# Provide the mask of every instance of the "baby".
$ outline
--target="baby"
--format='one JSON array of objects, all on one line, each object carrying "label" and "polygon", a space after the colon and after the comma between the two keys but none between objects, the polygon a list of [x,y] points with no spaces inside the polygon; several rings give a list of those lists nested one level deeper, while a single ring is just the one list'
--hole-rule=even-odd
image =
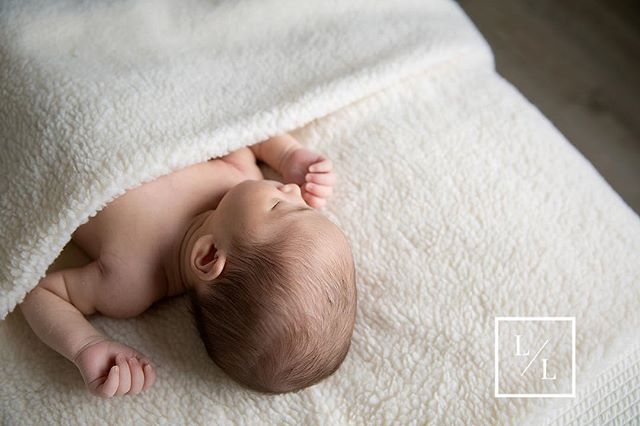
[{"label": "baby", "polygon": [[[19,307],[39,339],[77,365],[90,393],[104,397],[138,394],[153,385],[157,374],[145,355],[100,333],[84,316],[99,313],[116,319],[136,316],[161,299],[187,292],[195,325],[211,359],[230,376],[247,387],[264,392],[282,393],[307,387],[334,373],[348,353],[355,319],[356,303],[355,270],[349,244],[342,231],[317,210],[324,206],[336,181],[330,160],[303,147],[291,135],[282,135],[214,160],[195,165],[134,188],[112,202],[72,234],[73,240],[95,260],[85,266],[50,273],[29,293]],[[265,180],[255,160],[263,161],[281,174],[286,184]]]}]

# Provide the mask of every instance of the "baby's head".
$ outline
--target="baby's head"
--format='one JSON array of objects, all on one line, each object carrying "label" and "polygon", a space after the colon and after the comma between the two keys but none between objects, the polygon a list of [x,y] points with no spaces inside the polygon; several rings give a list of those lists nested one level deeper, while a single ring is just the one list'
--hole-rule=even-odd
[{"label": "baby's head", "polygon": [[181,275],[188,290],[195,323],[209,355],[225,372],[241,383],[255,390],[278,393],[293,391],[309,386],[332,374],[340,365],[348,352],[355,320],[356,304],[355,271],[350,247],[343,233],[321,213],[307,206],[297,185],[285,185],[272,181],[246,181],[231,189],[222,200],[216,210],[206,212],[196,218],[185,235],[181,251]]}]

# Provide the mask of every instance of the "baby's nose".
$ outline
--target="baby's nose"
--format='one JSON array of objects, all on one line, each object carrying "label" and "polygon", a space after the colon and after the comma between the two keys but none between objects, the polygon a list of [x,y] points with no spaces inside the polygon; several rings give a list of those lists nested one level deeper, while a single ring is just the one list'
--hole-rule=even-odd
[{"label": "baby's nose", "polygon": [[297,193],[297,195],[300,195],[301,193],[300,187],[296,184],[291,183],[289,184],[283,185],[280,189],[282,192],[287,193]]}]

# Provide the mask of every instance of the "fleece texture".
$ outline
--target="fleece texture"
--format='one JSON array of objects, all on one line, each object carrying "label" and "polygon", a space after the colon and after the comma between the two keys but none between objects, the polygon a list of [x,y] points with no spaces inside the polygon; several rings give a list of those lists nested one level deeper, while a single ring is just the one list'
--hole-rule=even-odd
[{"label": "fleece texture", "polygon": [[143,182],[267,138],[327,114],[407,76],[466,53],[490,55],[487,46],[459,8],[447,0],[355,1],[342,2],[281,0],[219,1],[130,0],[109,2],[15,0],[2,3],[0,10],[0,194],[0,320],[9,312],[40,279],[77,228],[111,200]]},{"label": "fleece texture", "polygon": [[[16,309],[0,325],[0,418],[3,423],[184,424],[409,424],[414,423],[537,424],[579,411],[573,406],[595,387],[602,372],[616,365],[634,365],[639,353],[632,348],[640,341],[640,221],[591,166],[534,107],[494,72],[490,53],[453,2],[419,2],[420,6],[396,2],[388,12],[410,26],[431,19],[419,39],[426,51],[401,66],[396,53],[408,47],[399,43],[384,56],[372,56],[380,67],[334,59],[349,75],[330,81],[325,74],[293,88],[288,80],[277,80],[284,85],[259,90],[281,92],[282,98],[259,91],[232,104],[256,113],[236,115],[183,103],[153,104],[144,88],[165,65],[163,61],[148,63],[150,79],[142,78],[121,51],[105,49],[114,57],[111,66],[124,66],[118,80],[141,103],[108,107],[93,98],[86,111],[96,122],[69,112],[83,107],[74,93],[78,79],[89,78],[79,70],[56,74],[57,82],[42,79],[41,90],[57,88],[70,94],[56,98],[65,112],[48,122],[26,120],[8,124],[16,132],[40,132],[42,146],[30,162],[14,147],[35,143],[26,137],[10,142],[27,174],[49,173],[47,191],[30,183],[3,194],[3,203],[42,203],[62,209],[49,211],[56,219],[24,209],[31,219],[3,215],[3,260],[20,290],[3,295],[8,312],[29,285],[19,263],[36,256],[46,270],[50,248],[38,238],[65,231],[46,242],[63,247],[74,228],[96,209],[131,186],[162,173],[289,129],[306,145],[333,158],[341,182],[326,213],[350,237],[357,266],[359,298],[358,315],[350,354],[338,372],[320,384],[294,394],[267,396],[244,390],[228,378],[209,360],[188,317],[185,297],[163,301],[138,318],[122,320],[93,316],[91,322],[108,335],[149,355],[158,369],[158,382],[145,394],[105,401],[88,395],[74,366],[40,342]],[[577,399],[494,399],[494,316],[575,316]],[[210,114],[208,124],[180,139],[169,122],[144,122],[147,109],[188,120],[188,114]],[[370,30],[384,39],[389,23],[371,7],[359,4],[360,31]],[[328,34],[341,13],[339,5],[309,15],[305,25],[325,24]],[[21,104],[26,115],[47,114],[35,86]],[[10,220],[32,220],[38,231],[25,240]],[[536,382],[510,376],[521,392],[536,392]],[[102,147],[108,134],[119,135],[110,152],[75,147]],[[315,52],[296,52],[316,59],[305,73],[332,59],[315,57]],[[12,252],[5,231],[19,239],[23,252]],[[126,111],[132,115],[116,128],[110,119]],[[57,130],[75,143],[64,145],[51,136]],[[259,13],[243,31],[260,31]],[[158,31],[167,46],[184,48],[180,43]],[[172,81],[166,83],[180,100],[182,87]],[[586,414],[596,419],[616,404]],[[285,30],[279,42],[299,43]],[[70,162],[56,150],[62,147],[78,161]],[[568,356],[567,347],[557,347],[559,358]],[[167,13],[165,19],[186,19],[178,13]],[[39,73],[22,73],[18,79],[36,78]],[[265,2],[239,4],[260,9]],[[227,28],[234,37],[239,29],[231,24]],[[299,20],[282,17],[283,26]],[[103,11],[95,19],[108,19],[109,13]],[[410,62],[422,72],[408,72]],[[128,127],[138,119],[144,128]],[[363,53],[353,49],[346,58]],[[82,3],[82,11],[96,7]],[[624,404],[615,415],[624,415]]]}]

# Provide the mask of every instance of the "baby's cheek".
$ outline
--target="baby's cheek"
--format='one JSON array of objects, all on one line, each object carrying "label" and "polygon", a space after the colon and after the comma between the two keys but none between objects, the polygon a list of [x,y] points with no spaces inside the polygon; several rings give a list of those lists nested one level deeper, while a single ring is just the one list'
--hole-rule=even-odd
[{"label": "baby's cheek", "polygon": [[238,220],[235,225],[233,231],[233,239],[239,242],[244,243],[255,241],[260,234],[264,232],[264,230],[269,228],[269,224],[265,221],[258,218],[250,218],[247,220]]}]

